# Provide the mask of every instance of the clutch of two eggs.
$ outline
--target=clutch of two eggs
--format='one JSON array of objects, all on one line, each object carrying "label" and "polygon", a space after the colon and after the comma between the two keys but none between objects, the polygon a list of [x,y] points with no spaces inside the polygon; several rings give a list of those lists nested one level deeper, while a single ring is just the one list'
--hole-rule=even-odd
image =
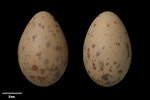
[{"label": "clutch of two eggs", "polygon": [[[66,39],[62,30],[58,23],[53,16],[49,13],[45,11],[40,11],[31,18],[24,31],[19,42],[18,51],[18,60],[21,71],[28,81],[37,86],[44,87],[52,85],[58,81],[62,76],[67,68],[68,62],[68,48]],[[108,87],[113,86],[117,84],[124,78],[128,71],[130,66],[132,53],[131,50],[131,46],[128,34],[126,29],[124,25],[118,16],[114,13],[109,11],[105,11],[97,16],[94,20],[90,26],[88,30],[84,41],[83,50],[83,60],[85,67],[85,69],[90,78],[97,84],[101,86]]]}]

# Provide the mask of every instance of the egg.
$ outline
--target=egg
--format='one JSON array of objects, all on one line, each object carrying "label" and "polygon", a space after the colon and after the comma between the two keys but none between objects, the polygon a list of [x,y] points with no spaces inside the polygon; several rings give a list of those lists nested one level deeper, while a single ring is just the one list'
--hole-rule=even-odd
[{"label": "egg", "polygon": [[131,53],[131,45],[129,37],[126,29],[123,23],[119,17],[113,12],[109,11],[104,11],[96,17],[90,26],[88,30],[84,41],[83,50],[83,60],[86,71],[89,76],[94,82],[100,86],[106,87],[110,87],[115,85],[119,83],[124,78],[128,71],[130,66],[132,54]]},{"label": "egg", "polygon": [[58,81],[61,78],[65,71],[68,63],[68,51],[67,42],[65,38],[65,36],[60,26],[53,16],[48,12],[46,11],[40,11],[34,15],[26,26],[22,34],[21,38],[19,42],[18,51],[18,60],[20,68],[23,74],[26,78],[29,81],[33,84],[40,87],[46,87],[52,85]]}]

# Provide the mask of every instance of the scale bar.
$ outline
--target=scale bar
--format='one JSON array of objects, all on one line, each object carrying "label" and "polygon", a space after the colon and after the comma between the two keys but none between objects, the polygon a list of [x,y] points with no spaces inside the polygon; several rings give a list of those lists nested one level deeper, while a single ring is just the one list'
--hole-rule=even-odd
[{"label": "scale bar", "polygon": [[22,94],[22,92],[2,92],[2,94]]}]

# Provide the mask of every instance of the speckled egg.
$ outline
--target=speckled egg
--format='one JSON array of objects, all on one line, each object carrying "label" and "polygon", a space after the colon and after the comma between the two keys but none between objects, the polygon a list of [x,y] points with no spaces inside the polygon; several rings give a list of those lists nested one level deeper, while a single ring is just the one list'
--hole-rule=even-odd
[{"label": "speckled egg", "polygon": [[45,11],[41,11],[34,15],[25,28],[24,32],[23,33],[19,42],[18,51],[18,59],[21,71],[28,81],[29,81],[35,85],[42,87],[50,86],[51,85],[55,83],[61,78],[64,73],[67,66],[68,60],[68,49],[66,40],[63,32],[61,28],[58,23],[51,14]]},{"label": "speckled egg", "polygon": [[83,59],[86,71],[92,80],[99,85],[104,87],[108,87],[113,86],[117,84],[124,78],[128,71],[130,66],[131,60],[131,55],[132,57],[131,50],[131,46],[128,34],[126,29],[120,18],[114,13],[109,11],[105,11],[97,16],[94,20],[89,28],[84,42],[83,53]]}]

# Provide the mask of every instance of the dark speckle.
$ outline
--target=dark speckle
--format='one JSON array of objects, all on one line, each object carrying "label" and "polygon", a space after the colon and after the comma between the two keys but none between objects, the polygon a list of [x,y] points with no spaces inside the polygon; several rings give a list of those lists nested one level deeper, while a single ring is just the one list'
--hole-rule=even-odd
[{"label": "dark speckle", "polygon": [[122,36],[119,37],[122,39]]},{"label": "dark speckle", "polygon": [[41,74],[45,73],[45,69],[40,69]]},{"label": "dark speckle", "polygon": [[112,65],[109,70],[111,73],[112,71]]},{"label": "dark speckle", "polygon": [[95,67],[95,63],[93,63],[93,67]]},{"label": "dark speckle", "polygon": [[101,78],[105,81],[107,81],[109,76],[111,75],[108,74],[104,74],[104,76],[103,74]]},{"label": "dark speckle", "polygon": [[59,31],[57,28],[56,30],[57,34]]},{"label": "dark speckle", "polygon": [[87,51],[89,52],[90,50],[88,47]]},{"label": "dark speckle", "polygon": [[106,66],[110,64],[108,63],[107,61]]},{"label": "dark speckle", "polygon": [[37,71],[39,67],[37,65],[33,65],[31,70],[36,71]]},{"label": "dark speckle", "polygon": [[121,43],[117,43],[116,41],[116,45],[119,46],[120,44]]},{"label": "dark speckle", "polygon": [[43,53],[39,52],[35,55],[37,56],[41,56],[41,54]]},{"label": "dark speckle", "polygon": [[122,70],[118,70],[118,72],[120,75],[123,71]]},{"label": "dark speckle", "polygon": [[96,22],[94,25],[95,28],[96,24]]},{"label": "dark speckle", "polygon": [[95,44],[93,44],[92,47],[93,49],[95,46]]},{"label": "dark speckle", "polygon": [[103,50],[105,47],[102,47]]},{"label": "dark speckle", "polygon": [[116,65],[117,64],[114,60],[113,64]]},{"label": "dark speckle", "polygon": [[110,67],[109,71],[112,72],[112,69]]},{"label": "dark speckle", "polygon": [[128,53],[128,57],[127,55],[128,59],[130,56],[129,45],[130,44],[126,43],[126,48]]},{"label": "dark speckle", "polygon": [[62,49],[62,46],[58,45],[56,47],[56,51],[60,51],[61,53]]},{"label": "dark speckle", "polygon": [[49,60],[47,59],[45,59],[44,64],[47,65],[49,64]]},{"label": "dark speckle", "polygon": [[120,66],[121,65],[117,65],[116,68],[119,68]]},{"label": "dark speckle", "polygon": [[87,52],[87,56],[89,60],[90,57],[90,52],[89,54],[90,49],[88,47]]},{"label": "dark speckle", "polygon": [[56,25],[55,23],[55,27],[58,27],[57,23]]},{"label": "dark speckle", "polygon": [[34,42],[37,36],[38,35],[34,35],[32,36],[33,42]]},{"label": "dark speckle", "polygon": [[96,56],[97,58],[100,54],[98,51],[96,54]]},{"label": "dark speckle", "polygon": [[42,19],[44,19],[44,16],[42,16]]},{"label": "dark speckle", "polygon": [[87,73],[90,74],[90,71],[88,69]]},{"label": "dark speckle", "polygon": [[53,33],[53,37],[54,36],[57,34]]},{"label": "dark speckle", "polygon": [[38,23],[38,26],[41,28],[45,28],[43,27],[45,26],[40,23]]},{"label": "dark speckle", "polygon": [[100,61],[99,62],[99,66],[101,71],[103,71],[104,63]]},{"label": "dark speckle", "polygon": [[47,44],[46,42],[46,46],[48,49],[51,45],[51,43],[49,41]]},{"label": "dark speckle", "polygon": [[114,21],[114,24],[117,24],[117,21]]},{"label": "dark speckle", "polygon": [[57,72],[56,70],[55,75],[56,79],[58,79],[59,78],[61,74],[59,69],[57,69]]},{"label": "dark speckle", "polygon": [[24,51],[25,47],[24,44],[22,48]]},{"label": "dark speckle", "polygon": [[109,58],[106,59],[109,60]]},{"label": "dark speckle", "polygon": [[107,24],[107,28],[108,27],[111,25]]},{"label": "dark speckle", "polygon": [[93,66],[93,69],[96,70],[96,68],[97,67]]}]

